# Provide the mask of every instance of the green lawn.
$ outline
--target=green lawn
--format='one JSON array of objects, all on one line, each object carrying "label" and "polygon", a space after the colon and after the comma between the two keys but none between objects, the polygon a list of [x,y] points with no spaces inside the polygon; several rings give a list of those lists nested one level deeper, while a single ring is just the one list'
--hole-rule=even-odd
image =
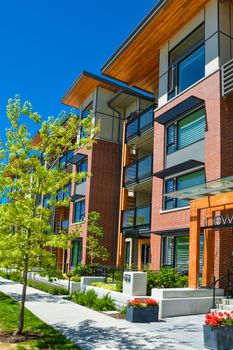
[{"label": "green lawn", "polygon": [[[18,344],[16,349],[20,350],[24,350],[28,349],[33,350],[39,349],[48,350],[75,350],[80,349],[58,332],[49,326],[44,323],[26,309],[25,312],[25,326],[24,331],[33,333],[42,334],[41,338],[29,342],[23,343]],[[19,304],[4,294],[0,292],[0,332],[12,332],[16,329],[18,321],[19,309]],[[27,345],[30,344],[30,347]]]}]

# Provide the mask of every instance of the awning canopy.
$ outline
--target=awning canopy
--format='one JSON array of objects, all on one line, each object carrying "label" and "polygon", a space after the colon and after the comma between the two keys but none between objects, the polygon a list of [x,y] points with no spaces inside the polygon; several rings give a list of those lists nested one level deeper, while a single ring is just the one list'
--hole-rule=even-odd
[{"label": "awning canopy", "polygon": [[[169,193],[169,197],[171,198],[175,198],[189,200],[195,199],[212,196],[228,192],[233,192],[233,175],[228,177],[227,177],[208,182],[204,184],[195,186],[185,189]],[[168,196],[168,194],[163,194],[163,196]]]},{"label": "awning canopy", "polygon": [[81,154],[82,153],[78,153],[72,157],[68,162],[68,163],[73,164],[77,165],[75,164],[77,164],[86,158],[87,158],[87,155]]},{"label": "awning canopy", "polygon": [[165,112],[155,119],[155,121],[161,124],[165,124],[180,117],[181,115],[190,111],[200,106],[204,105],[204,100],[194,96],[190,96],[185,100],[178,104],[172,108]]},{"label": "awning canopy", "polygon": [[204,163],[196,160],[191,160],[193,159],[186,161],[177,165],[164,169],[158,172],[153,174],[155,176],[163,179],[163,178],[177,174],[182,172],[187,171],[200,166],[204,166]]}]

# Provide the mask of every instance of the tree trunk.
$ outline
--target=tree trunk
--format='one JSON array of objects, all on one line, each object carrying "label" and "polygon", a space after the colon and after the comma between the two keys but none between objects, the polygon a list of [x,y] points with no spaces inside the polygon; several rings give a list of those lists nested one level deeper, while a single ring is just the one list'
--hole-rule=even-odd
[{"label": "tree trunk", "polygon": [[24,265],[23,278],[23,287],[21,299],[20,310],[18,326],[17,330],[15,331],[13,335],[16,336],[22,334],[23,329],[24,325],[24,314],[25,310],[26,292],[27,287],[28,269],[28,257],[25,257]]}]

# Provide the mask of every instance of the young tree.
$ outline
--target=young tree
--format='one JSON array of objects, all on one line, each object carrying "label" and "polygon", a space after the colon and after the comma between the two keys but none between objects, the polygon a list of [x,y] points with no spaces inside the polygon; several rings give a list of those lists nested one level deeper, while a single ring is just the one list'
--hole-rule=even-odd
[{"label": "young tree", "polygon": [[92,264],[96,263],[96,260],[101,261],[105,261],[109,258],[109,253],[106,248],[102,245],[101,245],[100,241],[104,234],[102,227],[98,225],[98,223],[100,219],[100,214],[94,211],[89,213],[88,220],[88,227],[87,244],[86,248],[87,250],[87,254],[90,260],[90,264],[92,265]]},{"label": "young tree", "polygon": [[[28,101],[21,103],[20,97],[8,100],[7,115],[10,125],[6,132],[6,142],[1,145],[0,156],[0,267],[14,268],[23,273],[23,285],[19,320],[18,327],[14,334],[17,335],[22,333],[24,324],[24,312],[28,272],[36,268],[51,276],[56,272],[56,258],[48,247],[57,247],[66,249],[69,240],[75,238],[63,232],[55,236],[51,223],[51,207],[43,207],[40,197],[49,196],[48,202],[50,206],[69,206],[70,198],[61,201],[57,201],[57,191],[67,185],[73,180],[78,181],[89,174],[76,174],[65,171],[56,165],[60,154],[69,151],[92,147],[94,131],[91,116],[80,122],[76,115],[72,113],[67,117],[63,112],[58,118],[49,117],[46,121],[42,122],[38,113],[33,111],[32,105]],[[33,121],[39,129],[36,139],[31,136],[27,125],[29,120]],[[78,128],[81,124],[87,134],[85,138],[80,140],[76,137]],[[75,237],[79,234],[80,228],[78,228]]]}]

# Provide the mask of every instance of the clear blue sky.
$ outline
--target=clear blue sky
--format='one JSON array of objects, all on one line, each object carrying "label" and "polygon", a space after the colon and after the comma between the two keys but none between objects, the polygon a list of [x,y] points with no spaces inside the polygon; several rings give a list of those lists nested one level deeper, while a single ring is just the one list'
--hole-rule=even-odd
[{"label": "clear blue sky", "polygon": [[60,103],[61,98],[82,70],[86,70],[99,74],[101,67],[127,36],[155,4],[157,0],[27,0],[2,0],[0,4],[0,91],[1,135],[6,125],[5,107],[9,98],[20,92],[23,99],[31,101],[34,107],[44,118],[48,115],[56,115],[61,109],[65,109]]}]

